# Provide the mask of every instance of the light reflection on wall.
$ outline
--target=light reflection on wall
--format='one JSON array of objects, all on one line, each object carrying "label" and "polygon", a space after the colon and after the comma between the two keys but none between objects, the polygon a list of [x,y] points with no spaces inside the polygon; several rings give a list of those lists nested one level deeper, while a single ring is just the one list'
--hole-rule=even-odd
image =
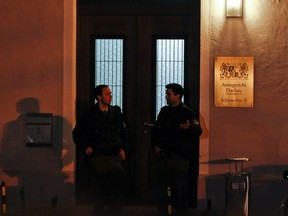
[{"label": "light reflection on wall", "polygon": [[210,3],[210,19],[211,25],[221,25],[220,28],[222,28],[222,26],[226,18],[226,5],[225,0],[211,0]]},{"label": "light reflection on wall", "polygon": [[211,14],[212,14],[218,18],[224,19],[225,18],[226,10],[225,11],[226,5],[225,0],[212,0],[210,5],[211,7]]},{"label": "light reflection on wall", "polygon": [[258,19],[260,19],[260,22],[263,18],[262,14],[261,16],[264,7],[263,6],[263,2],[259,0],[247,1],[247,0],[243,2],[243,20],[244,18],[245,22],[249,22],[251,24],[256,24]]}]

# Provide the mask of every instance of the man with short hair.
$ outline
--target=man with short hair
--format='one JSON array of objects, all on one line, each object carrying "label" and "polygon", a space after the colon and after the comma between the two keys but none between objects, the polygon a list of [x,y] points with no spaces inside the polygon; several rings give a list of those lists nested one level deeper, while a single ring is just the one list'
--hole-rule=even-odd
[{"label": "man with short hair", "polygon": [[103,213],[105,205],[113,204],[114,205],[119,204],[119,200],[113,199],[123,196],[127,189],[127,185],[123,162],[126,158],[127,142],[127,130],[122,115],[120,107],[111,105],[112,99],[112,94],[108,85],[98,85],[95,89],[95,98],[97,102],[91,109],[85,112],[77,122],[73,132],[73,139],[78,148],[84,151],[90,162],[90,186],[89,188],[90,192],[94,193],[96,200],[95,210],[99,213]]},{"label": "man with short hair", "polygon": [[166,96],[167,106],[162,107],[156,121],[152,136],[152,146],[153,144],[155,154],[158,160],[157,164],[159,205],[159,215],[167,215],[167,189],[170,188],[173,199],[173,203],[171,203],[176,210],[177,215],[183,216],[187,214],[188,200],[188,183],[190,162],[193,157],[198,157],[198,153],[193,151],[193,145],[195,145],[195,139],[201,135],[202,131],[198,119],[197,113],[182,102],[182,98],[184,94],[184,90],[181,85],[175,83],[166,84]]}]

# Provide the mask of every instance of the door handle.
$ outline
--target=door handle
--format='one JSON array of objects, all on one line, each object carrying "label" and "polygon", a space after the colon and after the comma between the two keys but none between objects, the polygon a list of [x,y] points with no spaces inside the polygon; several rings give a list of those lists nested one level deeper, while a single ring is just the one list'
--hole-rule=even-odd
[{"label": "door handle", "polygon": [[155,124],[150,123],[148,122],[144,122],[144,126],[149,127],[155,127]]},{"label": "door handle", "polygon": [[147,128],[149,128],[147,127],[151,128],[155,127],[155,125],[151,123],[147,122],[144,122],[143,126],[145,127],[144,131],[142,132],[145,134],[149,133],[148,132]]}]

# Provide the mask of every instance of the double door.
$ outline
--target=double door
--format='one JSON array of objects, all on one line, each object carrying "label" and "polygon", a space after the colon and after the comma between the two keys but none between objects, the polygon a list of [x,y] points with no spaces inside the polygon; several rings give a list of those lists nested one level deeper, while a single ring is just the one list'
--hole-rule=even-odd
[{"label": "double door", "polygon": [[[131,193],[143,200],[149,200],[153,195],[154,163],[150,145],[151,133],[151,128],[144,125],[145,122],[154,123],[156,116],[156,87],[155,40],[160,39],[169,39],[180,38],[185,40],[185,68],[184,75],[185,97],[185,103],[197,109],[199,102],[199,21],[194,16],[180,15],[166,16],[150,16],[138,15],[128,16],[86,15],[78,17],[77,82],[77,114],[79,114],[89,107],[94,102],[93,97],[93,88],[95,85],[94,77],[95,69],[92,62],[95,49],[93,41],[95,37],[100,38],[124,38],[123,93],[123,105],[122,109],[129,132],[130,144],[127,165],[127,169],[129,177]],[[80,152],[78,152],[76,170],[76,180],[78,180],[78,190],[81,189],[83,163]],[[163,92],[163,99],[165,96],[165,92]]]}]

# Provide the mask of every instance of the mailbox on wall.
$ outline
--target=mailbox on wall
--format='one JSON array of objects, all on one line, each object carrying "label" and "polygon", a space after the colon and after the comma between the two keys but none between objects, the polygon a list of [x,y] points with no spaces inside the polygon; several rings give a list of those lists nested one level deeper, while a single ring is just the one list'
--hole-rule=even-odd
[{"label": "mailbox on wall", "polygon": [[52,113],[28,113],[26,114],[25,123],[25,138],[26,146],[29,147],[52,147],[52,139],[53,117]]}]

